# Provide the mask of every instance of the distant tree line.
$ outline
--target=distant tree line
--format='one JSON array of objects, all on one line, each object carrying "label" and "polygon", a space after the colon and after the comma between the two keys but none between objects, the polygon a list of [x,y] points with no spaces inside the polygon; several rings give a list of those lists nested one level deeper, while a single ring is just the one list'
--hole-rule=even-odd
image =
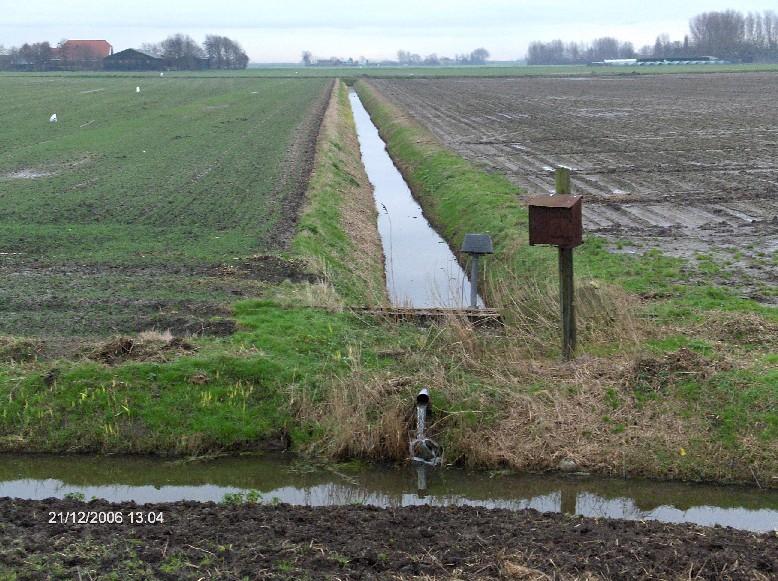
[{"label": "distant tree line", "polygon": [[[207,69],[245,69],[250,60],[238,42],[223,36],[207,35],[203,44],[199,44],[188,35],[175,34],[158,43],[140,45],[140,51],[164,60],[164,68],[182,70]],[[102,58],[98,58],[86,48],[64,51],[63,46],[66,41],[61,41],[57,47],[52,47],[48,42],[26,43],[19,47],[6,48],[0,44],[0,70],[19,70],[36,71],[59,70],[93,70],[102,68]]]},{"label": "distant tree line", "polygon": [[610,59],[690,57],[697,56],[714,56],[727,60],[746,62],[778,62],[778,15],[772,11],[745,14],[732,10],[702,13],[692,18],[689,25],[689,34],[681,41],[672,41],[667,34],[660,34],[653,45],[647,45],[635,51],[632,44],[609,37],[599,38],[590,43],[565,42],[558,40],[547,42],[532,42],[528,47],[527,64],[534,65],[582,64]]},{"label": "distant tree line", "polygon": [[527,64],[537,65],[584,64],[590,62],[601,61],[607,59],[621,59],[636,58],[636,52],[631,42],[621,42],[614,38],[608,37],[595,39],[591,44],[573,42],[565,43],[561,40],[554,40],[548,43],[538,42],[532,42],[528,47]]},{"label": "distant tree line", "polygon": [[468,54],[458,55],[452,58],[448,57],[440,57],[435,53],[425,56],[403,50],[398,51],[396,60],[369,61],[363,57],[356,59],[351,58],[345,59],[334,57],[324,59],[315,57],[310,51],[303,51],[301,61],[306,66],[359,66],[370,65],[393,66],[435,66],[468,65],[481,65],[486,63],[490,55],[489,51],[484,48],[477,48]]},{"label": "distant tree line", "polygon": [[26,43],[19,47],[13,47],[7,48],[0,44],[0,70],[10,70],[15,69],[23,65],[27,69],[37,71],[41,71],[48,70],[55,51],[48,41],[30,44]]},{"label": "distant tree line", "polygon": [[203,68],[200,63],[207,62],[207,68],[214,69],[246,69],[249,59],[239,43],[224,36],[212,35],[207,35],[203,44],[199,44],[188,35],[175,34],[158,43],[143,43],[139,51],[180,64],[178,68],[192,69]]}]

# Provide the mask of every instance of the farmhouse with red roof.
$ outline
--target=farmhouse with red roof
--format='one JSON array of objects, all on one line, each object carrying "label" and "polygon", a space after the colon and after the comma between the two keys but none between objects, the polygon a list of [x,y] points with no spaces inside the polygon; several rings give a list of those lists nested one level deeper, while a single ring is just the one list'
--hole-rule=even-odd
[{"label": "farmhouse with red roof", "polygon": [[66,40],[60,47],[61,55],[68,60],[97,60],[113,54],[113,46],[105,40]]}]

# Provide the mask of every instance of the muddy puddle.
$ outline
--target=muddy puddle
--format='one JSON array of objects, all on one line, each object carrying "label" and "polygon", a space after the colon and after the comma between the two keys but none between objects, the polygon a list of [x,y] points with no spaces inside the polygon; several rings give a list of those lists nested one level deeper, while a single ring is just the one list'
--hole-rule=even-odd
[{"label": "muddy puddle", "polygon": [[514,510],[531,508],[544,512],[563,512],[592,517],[730,526],[742,530],[766,532],[778,529],[778,491],[746,488],[597,478],[578,476],[566,477],[473,472],[450,469],[434,470],[425,474],[426,489],[419,490],[419,475],[413,467],[314,465],[289,455],[278,454],[259,457],[229,457],[208,461],[187,463],[146,457],[113,457],[0,455],[0,496],[38,500],[80,492],[87,500],[96,497],[114,502],[133,501],[140,503],[172,502],[182,500],[221,502],[226,495],[259,491],[263,503],[285,503],[302,506],[368,505],[385,508],[421,505],[442,506],[468,506]]},{"label": "muddy puddle", "polygon": [[[378,213],[378,226],[385,257],[385,268],[388,291],[393,305],[419,308],[430,307],[444,307],[455,308],[469,305],[470,283],[450,248],[438,233],[431,227],[401,174],[395,166],[385,149],[385,145],[356,93],[352,90],[349,95],[356,125],[364,165],[370,181],[374,188],[374,196]],[[482,308],[483,302],[479,296],[478,303]]]}]

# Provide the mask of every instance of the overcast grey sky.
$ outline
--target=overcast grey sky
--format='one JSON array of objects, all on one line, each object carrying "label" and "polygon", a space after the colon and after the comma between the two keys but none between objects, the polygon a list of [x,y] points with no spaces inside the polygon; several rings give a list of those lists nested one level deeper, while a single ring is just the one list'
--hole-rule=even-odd
[{"label": "overcast grey sky", "polygon": [[311,0],[256,1],[224,0],[139,0],[116,2],[105,0],[0,0],[0,44],[7,46],[46,40],[54,44],[65,38],[105,38],[117,51],[161,40],[173,32],[188,33],[200,42],[206,33],[223,34],[241,42],[253,62],[299,62],[302,50],[310,50],[318,57],[393,58],[399,48],[425,55],[433,52],[449,56],[483,46],[499,61],[524,57],[529,41],[556,39],[583,41],[606,35],[632,41],[636,47],[652,43],[658,34],[666,33],[679,41],[688,30],[688,19],[699,12],[732,8],[743,12],[776,9],[776,0],[657,0],[645,1],[593,0],[584,1],[559,0],[334,0],[323,2]]}]

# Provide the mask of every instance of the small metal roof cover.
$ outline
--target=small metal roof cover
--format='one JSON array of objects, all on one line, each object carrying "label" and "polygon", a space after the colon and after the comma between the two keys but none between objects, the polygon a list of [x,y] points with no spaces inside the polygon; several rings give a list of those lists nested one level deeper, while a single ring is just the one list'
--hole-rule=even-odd
[{"label": "small metal roof cover", "polygon": [[494,251],[491,235],[470,233],[465,235],[461,250],[463,252],[471,254],[492,254]]},{"label": "small metal roof cover", "polygon": [[583,197],[579,195],[544,195],[530,198],[527,200],[528,206],[560,208],[571,208]]}]

